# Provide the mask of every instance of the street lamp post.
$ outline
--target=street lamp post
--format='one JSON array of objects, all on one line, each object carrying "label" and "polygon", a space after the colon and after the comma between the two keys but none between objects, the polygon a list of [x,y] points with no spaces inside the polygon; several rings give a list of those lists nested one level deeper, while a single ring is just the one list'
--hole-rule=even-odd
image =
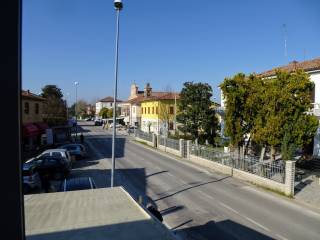
[{"label": "street lamp post", "polygon": [[122,10],[123,6],[122,1],[120,0],[114,0],[114,6],[116,10],[116,43],[115,64],[115,69],[114,94],[113,115],[113,125],[112,146],[112,160],[111,181],[111,187],[115,186],[114,185],[114,181],[115,163],[115,150],[116,130],[116,122],[117,102],[117,91],[118,71],[118,61],[119,41],[119,23],[120,11]]},{"label": "street lamp post", "polygon": [[77,141],[77,134],[78,130],[77,121],[78,116],[77,115],[77,105],[78,107],[77,100],[77,87],[79,83],[79,82],[76,81],[74,84],[75,86],[75,111],[76,125],[76,132],[75,141]]},{"label": "street lamp post", "polygon": [[66,95],[67,95],[66,101],[66,105],[67,109],[66,108],[67,112],[66,110],[67,118],[68,123],[69,121],[69,106],[68,108],[69,100],[69,95],[71,94],[67,93]]}]

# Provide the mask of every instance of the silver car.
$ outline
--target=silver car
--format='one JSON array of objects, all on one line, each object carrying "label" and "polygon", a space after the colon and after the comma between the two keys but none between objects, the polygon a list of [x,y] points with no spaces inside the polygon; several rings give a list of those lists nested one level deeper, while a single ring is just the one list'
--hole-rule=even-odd
[{"label": "silver car", "polygon": [[24,192],[27,193],[34,189],[41,189],[42,187],[41,179],[40,178],[39,174],[36,170],[36,166],[34,163],[30,162],[28,163],[24,163],[23,166],[23,184]]},{"label": "silver car", "polygon": [[72,165],[72,159],[70,153],[69,154],[68,150],[61,148],[57,148],[59,149],[49,149],[45,151],[35,158],[38,158],[36,159],[43,157],[52,157],[65,158],[71,167]]},{"label": "silver car", "polygon": [[59,147],[59,148],[64,149],[65,149],[69,152],[71,156],[73,156],[77,159],[79,159],[87,157],[87,153],[85,145],[79,144],[73,143],[75,144],[67,144]]}]

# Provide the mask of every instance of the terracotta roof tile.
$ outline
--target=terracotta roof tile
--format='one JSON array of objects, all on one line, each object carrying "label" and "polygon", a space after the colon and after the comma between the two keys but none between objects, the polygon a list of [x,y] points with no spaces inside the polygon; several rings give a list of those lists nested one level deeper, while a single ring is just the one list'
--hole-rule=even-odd
[{"label": "terracotta roof tile", "polygon": [[265,77],[270,77],[275,75],[277,69],[278,70],[282,70],[290,72],[292,72],[298,69],[302,69],[307,72],[310,71],[316,70],[320,70],[320,58],[316,58],[311,60],[300,62],[294,61],[290,63],[287,65],[278,67],[258,74],[258,76]]},{"label": "terracotta roof tile", "polygon": [[21,94],[22,98],[27,98],[40,101],[45,101],[46,99],[40,96],[30,92],[28,89],[28,91],[22,90]]},{"label": "terracotta roof tile", "polygon": [[[98,101],[100,102],[113,102],[114,100],[114,98],[110,96],[104,98],[100,100]],[[117,99],[117,102],[122,102],[122,100]]]}]

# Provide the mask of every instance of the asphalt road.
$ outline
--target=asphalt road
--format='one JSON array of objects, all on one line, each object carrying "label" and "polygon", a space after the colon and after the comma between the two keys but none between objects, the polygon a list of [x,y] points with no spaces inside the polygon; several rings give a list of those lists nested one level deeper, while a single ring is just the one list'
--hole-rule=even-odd
[{"label": "asphalt road", "polygon": [[[278,239],[282,240],[289,239],[320,239],[320,213],[312,209],[299,205],[292,201],[257,188],[225,175],[210,172],[205,169],[189,163],[174,159],[133,141],[130,137],[119,135],[117,139],[116,152],[116,185],[123,185],[136,199],[143,195],[143,204],[151,203],[157,205],[164,218],[164,223],[182,239]],[[86,123],[82,123],[85,134],[85,140],[91,156],[89,160],[79,161],[72,174],[77,175],[88,175],[93,177],[98,187],[110,187],[111,149],[111,135],[99,127],[90,126]]]}]

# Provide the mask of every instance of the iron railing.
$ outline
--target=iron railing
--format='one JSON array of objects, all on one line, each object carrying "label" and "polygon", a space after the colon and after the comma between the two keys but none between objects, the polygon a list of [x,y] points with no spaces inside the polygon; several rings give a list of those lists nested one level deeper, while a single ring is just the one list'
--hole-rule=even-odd
[{"label": "iron railing", "polygon": [[136,129],[135,134],[135,136],[139,138],[147,141],[152,142],[152,133],[150,133],[144,132],[138,129]]},{"label": "iron railing", "polygon": [[284,183],[285,181],[285,161],[279,160],[271,162],[259,161],[259,159],[255,157],[245,156],[245,158],[239,158],[238,154],[232,153],[225,153],[216,149],[213,149],[205,146],[192,144],[190,147],[190,154],[225,165],[260,176],[277,182]]},{"label": "iron railing", "polygon": [[166,138],[166,147],[171,148],[176,150],[180,150],[180,147],[179,140],[168,138]]},{"label": "iron railing", "polygon": [[179,140],[168,138],[166,138],[162,136],[158,136],[159,138],[159,145],[161,145],[172,149],[179,150],[180,150],[180,145]]}]

